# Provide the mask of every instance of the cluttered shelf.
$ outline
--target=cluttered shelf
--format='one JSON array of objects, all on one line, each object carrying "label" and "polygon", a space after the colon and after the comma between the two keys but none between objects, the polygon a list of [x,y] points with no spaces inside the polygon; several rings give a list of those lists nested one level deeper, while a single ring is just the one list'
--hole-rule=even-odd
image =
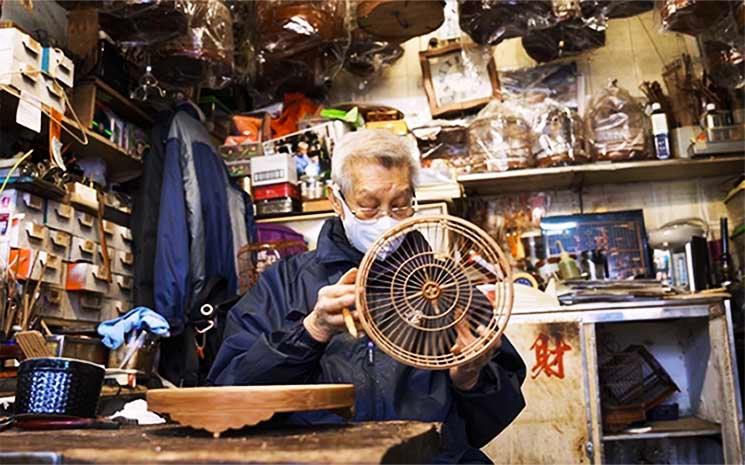
[{"label": "cluttered shelf", "polygon": [[[71,137],[63,142],[70,142],[73,150],[83,156],[99,157],[106,162],[108,175],[112,181],[118,182],[122,182],[136,178],[142,173],[143,167],[142,161],[135,158],[130,155],[123,149],[96,132],[88,129],[83,129],[88,139],[88,144],[84,145],[78,141]],[[69,126],[75,126],[75,122],[67,117],[63,117],[63,123]]]},{"label": "cluttered shelf", "polygon": [[681,159],[640,161],[609,163],[598,163],[575,166],[527,169],[501,172],[460,175],[458,180],[469,194],[494,194],[510,192],[563,189],[582,186],[605,184],[618,184],[632,182],[644,182],[665,181],[717,176],[732,175],[745,172],[745,153],[741,154],[687,160]]},{"label": "cluttered shelf", "polygon": [[641,427],[630,428],[621,432],[613,434],[607,434],[603,436],[603,441],[618,441],[663,438],[721,435],[721,428],[719,424],[704,420],[694,416],[682,417],[676,420],[660,421],[652,421],[647,423]]}]

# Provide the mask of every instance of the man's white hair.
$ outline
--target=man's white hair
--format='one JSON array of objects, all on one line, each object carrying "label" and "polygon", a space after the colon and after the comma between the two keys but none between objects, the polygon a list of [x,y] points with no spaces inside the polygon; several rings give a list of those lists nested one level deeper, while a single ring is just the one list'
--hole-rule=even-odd
[{"label": "man's white hair", "polygon": [[419,163],[404,139],[387,130],[381,129],[363,129],[344,135],[335,147],[331,162],[331,180],[338,185],[344,193],[350,192],[352,180],[350,169],[353,162],[365,160],[375,162],[387,168],[408,166],[411,184],[413,188],[418,180]]}]

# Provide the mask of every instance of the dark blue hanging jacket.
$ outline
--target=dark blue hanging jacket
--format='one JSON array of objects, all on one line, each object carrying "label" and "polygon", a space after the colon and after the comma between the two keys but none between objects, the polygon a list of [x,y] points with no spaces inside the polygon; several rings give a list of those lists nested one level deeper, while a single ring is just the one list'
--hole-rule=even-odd
[{"label": "dark blue hanging jacket", "polygon": [[238,293],[236,256],[239,248],[251,241],[253,225],[253,210],[247,195],[231,184],[224,162],[215,152],[208,133],[191,105],[180,105],[171,122],[166,145],[157,232],[157,245],[154,263],[154,292],[155,310],[168,320],[173,335],[179,334],[187,323],[192,303],[210,278],[226,279],[229,296]]},{"label": "dark blue hanging jacket", "polygon": [[[417,420],[443,423],[443,443],[436,461],[444,463],[491,463],[480,449],[512,422],[525,405],[521,390],[526,371],[523,360],[505,336],[502,347],[482,372],[475,388],[467,393],[453,387],[447,371],[427,371],[400,364],[381,351],[367,338],[354,339],[346,333],[336,335],[326,344],[314,341],[301,322],[314,309],[319,288],[336,283],[343,273],[360,263],[362,256],[347,240],[340,219],[334,218],[325,223],[319,236],[317,250],[283,260],[265,271],[256,285],[230,310],[222,344],[209,376],[210,383],[217,385],[250,385],[324,383],[351,383],[355,385],[356,402],[354,420]],[[339,423],[343,418],[328,412],[292,414],[283,419],[290,424]]]}]

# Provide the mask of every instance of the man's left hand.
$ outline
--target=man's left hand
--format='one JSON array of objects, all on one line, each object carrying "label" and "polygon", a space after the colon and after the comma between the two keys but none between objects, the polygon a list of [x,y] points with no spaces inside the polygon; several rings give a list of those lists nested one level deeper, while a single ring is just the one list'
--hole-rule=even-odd
[{"label": "man's left hand", "polygon": [[[449,374],[451,379],[456,388],[463,391],[467,391],[473,389],[478,382],[479,376],[483,367],[487,365],[501,345],[501,335],[493,344],[490,348],[477,357],[465,363],[449,369]],[[472,334],[467,322],[462,321],[456,325],[457,337],[456,343],[451,350],[455,354],[459,353],[462,349],[470,345],[476,341],[476,337]],[[484,336],[487,330],[484,326],[480,325],[475,329],[479,336]]]}]

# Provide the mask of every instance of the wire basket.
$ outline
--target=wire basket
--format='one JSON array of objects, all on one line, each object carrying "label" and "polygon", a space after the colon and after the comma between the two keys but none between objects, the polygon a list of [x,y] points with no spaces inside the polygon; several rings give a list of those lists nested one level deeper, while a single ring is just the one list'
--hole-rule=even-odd
[{"label": "wire basket", "polygon": [[242,295],[255,285],[261,272],[280,259],[289,256],[307,252],[307,244],[301,240],[280,240],[278,241],[273,241],[248,244],[240,248],[238,252],[237,257],[239,276],[239,290]]}]

